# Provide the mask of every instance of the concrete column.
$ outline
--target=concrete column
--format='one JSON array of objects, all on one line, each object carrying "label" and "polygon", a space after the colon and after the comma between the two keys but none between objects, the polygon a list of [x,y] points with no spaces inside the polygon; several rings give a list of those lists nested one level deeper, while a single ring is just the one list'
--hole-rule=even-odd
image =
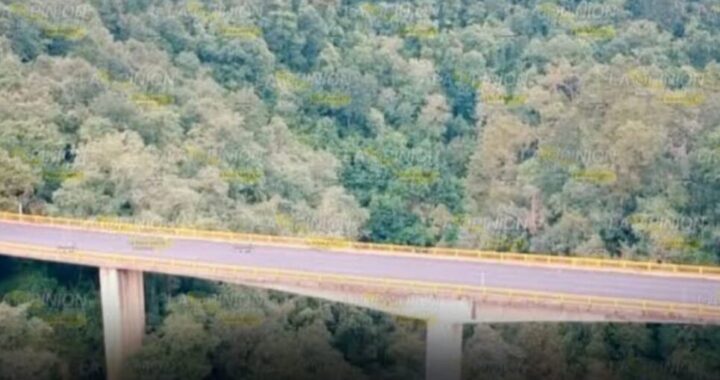
[{"label": "concrete column", "polygon": [[143,273],[139,271],[134,271],[100,268],[100,281],[104,337],[108,380],[119,380],[121,375],[124,361],[141,347],[145,328],[145,315]]},{"label": "concrete column", "polygon": [[427,323],[426,354],[426,380],[461,380],[461,375],[463,334],[463,324],[439,320],[432,320]]}]

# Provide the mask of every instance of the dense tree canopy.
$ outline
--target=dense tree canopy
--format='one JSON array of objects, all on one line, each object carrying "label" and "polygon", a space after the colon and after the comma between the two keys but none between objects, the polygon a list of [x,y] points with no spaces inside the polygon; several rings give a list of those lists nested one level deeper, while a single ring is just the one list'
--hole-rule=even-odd
[{"label": "dense tree canopy", "polygon": [[[284,235],[324,235],[375,242],[717,264],[720,257],[720,9],[714,0],[534,0],[512,1],[488,0],[176,0],[0,0],[0,210],[91,218],[108,218]],[[151,329],[146,346],[127,371],[135,378],[374,378],[422,378],[422,326],[399,323],[377,313],[264,292],[224,288],[179,279],[153,278],[149,291],[170,295],[149,300]],[[526,325],[473,327],[466,335],[466,378],[700,378],[720,373],[717,330],[681,326]],[[25,268],[15,263],[0,282],[0,380],[6,369],[25,378],[53,378],[80,371],[85,379],[102,375],[102,368],[89,365],[101,346],[94,281],[66,275],[69,269]],[[72,311],[47,305],[45,293],[62,286],[90,300],[82,332],[49,323]],[[263,323],[227,326],[217,299],[243,294],[243,305]],[[202,288],[208,293],[189,302],[182,294]],[[26,274],[30,288],[16,289]]]}]

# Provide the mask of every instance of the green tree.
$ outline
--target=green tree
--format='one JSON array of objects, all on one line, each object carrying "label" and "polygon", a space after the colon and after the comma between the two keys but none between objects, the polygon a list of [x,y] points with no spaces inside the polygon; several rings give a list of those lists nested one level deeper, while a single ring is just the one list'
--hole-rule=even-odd
[{"label": "green tree", "polygon": [[12,307],[4,303],[0,303],[0,378],[5,379],[27,378],[40,379],[54,379],[67,374],[63,363],[57,355],[46,349],[52,338],[52,328],[38,318],[28,318],[27,306]]}]

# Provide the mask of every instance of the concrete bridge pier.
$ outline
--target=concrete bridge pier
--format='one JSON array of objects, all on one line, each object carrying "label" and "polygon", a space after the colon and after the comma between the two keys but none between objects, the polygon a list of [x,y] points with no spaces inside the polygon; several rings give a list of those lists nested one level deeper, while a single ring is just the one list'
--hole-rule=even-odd
[{"label": "concrete bridge pier", "polygon": [[143,272],[104,268],[100,268],[100,288],[102,308],[107,376],[107,380],[117,380],[121,378],[124,361],[141,347],[145,329],[145,315],[144,292]]},{"label": "concrete bridge pier", "polygon": [[463,332],[463,327],[462,323],[439,320],[429,320],[427,324],[426,349],[426,380],[461,380]]}]

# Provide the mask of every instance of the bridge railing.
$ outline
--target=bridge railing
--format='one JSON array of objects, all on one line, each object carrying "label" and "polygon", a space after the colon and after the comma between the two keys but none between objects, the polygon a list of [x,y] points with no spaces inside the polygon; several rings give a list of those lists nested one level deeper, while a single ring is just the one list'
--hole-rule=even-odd
[{"label": "bridge railing", "polygon": [[681,320],[687,318],[720,321],[720,307],[711,305],[667,302],[622,298],[579,295],[454,284],[336,274],[316,273],[292,270],[263,268],[148,257],[134,256],[78,250],[66,252],[54,247],[44,247],[0,242],[0,251],[5,253],[63,262],[72,262],[88,265],[131,268],[137,270],[155,271],[166,274],[169,268],[190,275],[214,278],[220,276],[245,281],[281,283],[305,286],[312,284],[337,285],[343,287],[353,286],[374,291],[406,291],[413,294],[425,294],[488,298],[496,297],[511,302],[525,305],[529,303],[548,306],[555,305],[566,308],[579,308],[580,312],[588,311],[615,312],[639,312],[647,314],[660,315],[670,319]]},{"label": "bridge railing", "polygon": [[395,255],[429,255],[429,256],[484,260],[532,265],[560,265],[583,269],[598,269],[640,271],[651,273],[676,274],[720,277],[720,267],[662,263],[604,258],[574,257],[500,252],[455,248],[406,246],[358,242],[336,238],[320,237],[294,237],[267,235],[196,229],[192,228],[139,225],[114,221],[86,220],[0,212],[0,220],[15,221],[40,224],[76,227],[121,233],[163,234],[167,235],[237,242],[268,243],[270,245],[283,245],[304,248],[310,247],[327,250],[353,251],[359,253],[367,252]]}]

